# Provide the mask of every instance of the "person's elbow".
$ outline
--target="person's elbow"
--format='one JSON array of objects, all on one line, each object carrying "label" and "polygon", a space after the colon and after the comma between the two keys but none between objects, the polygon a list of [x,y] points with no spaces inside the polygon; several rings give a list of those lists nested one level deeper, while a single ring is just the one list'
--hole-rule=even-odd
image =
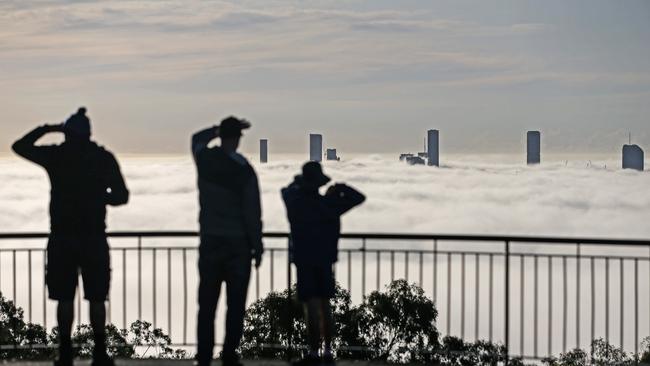
[{"label": "person's elbow", "polygon": [[24,156],[24,146],[21,142],[20,139],[12,144],[11,148],[13,152],[21,156]]},{"label": "person's elbow", "polygon": [[359,205],[365,202],[366,200],[366,196],[360,193],[359,194],[358,201],[358,205]]},{"label": "person's elbow", "polygon": [[117,205],[124,205],[128,203],[130,194],[128,190],[124,189],[126,190],[122,191],[120,195],[118,196]]},{"label": "person's elbow", "polygon": [[112,206],[119,206],[127,204],[129,200],[129,193],[128,189],[123,191],[117,192],[112,192],[108,194],[108,196],[107,203]]}]

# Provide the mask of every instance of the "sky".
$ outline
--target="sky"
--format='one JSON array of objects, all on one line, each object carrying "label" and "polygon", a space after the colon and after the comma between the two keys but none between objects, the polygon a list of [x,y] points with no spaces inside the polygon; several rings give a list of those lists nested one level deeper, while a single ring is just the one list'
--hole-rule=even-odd
[{"label": "sky", "polygon": [[346,153],[390,153],[419,150],[427,128],[440,129],[442,153],[520,153],[523,149],[525,130],[542,130],[544,151],[558,153],[601,153],[617,159],[630,131],[639,145],[650,150],[650,3],[646,1],[410,1],[357,0],[131,1],[4,1],[0,2],[0,153],[8,153],[11,142],[36,124],[62,122],[81,105],[88,107],[96,139],[118,153],[165,154],[186,153],[191,132],[232,114],[249,119],[254,125],[241,145],[245,152],[257,152],[258,138],[269,138],[270,154],[306,152],[308,132],[324,133],[325,145]]}]

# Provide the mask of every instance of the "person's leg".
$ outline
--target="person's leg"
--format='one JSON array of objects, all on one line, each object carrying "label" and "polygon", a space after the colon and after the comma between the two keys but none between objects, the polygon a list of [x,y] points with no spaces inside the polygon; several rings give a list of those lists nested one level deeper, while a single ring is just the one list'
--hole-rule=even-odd
[{"label": "person's leg", "polygon": [[333,361],[332,346],[332,342],[334,331],[334,324],[330,302],[330,300],[335,294],[335,283],[332,265],[326,265],[319,268],[317,277],[318,289],[317,293],[318,293],[320,300],[319,306],[320,310],[321,331],[324,342],[324,346],[323,359],[328,363]]},{"label": "person's leg", "polygon": [[108,296],[110,285],[110,257],[108,243],[104,234],[98,233],[83,238],[83,242],[79,244],[82,255],[80,258],[81,273],[83,281],[84,295],[85,299],[89,301],[89,317],[93,333],[94,345],[93,354],[94,364],[111,364],[106,347],[106,333],[105,329],[106,319],[106,313],[105,302]]},{"label": "person's leg", "polygon": [[51,235],[48,243],[46,277],[49,298],[57,301],[57,317],[59,352],[59,365],[72,365],[73,354],[71,338],[72,326],[74,318],[74,307],[73,302],[78,281],[78,270],[75,258],[75,253],[70,250],[66,244],[67,240]]},{"label": "person's leg", "polygon": [[71,333],[74,316],[74,308],[73,301],[59,301],[57,305],[57,318],[58,330],[59,352],[59,360],[72,363],[72,354]]},{"label": "person's leg", "polygon": [[321,323],[322,299],[318,298],[311,298],[306,301],[305,306],[307,325],[309,348],[309,357],[319,357],[319,353],[322,341],[321,336]]},{"label": "person's leg", "polygon": [[334,322],[329,298],[321,299],[321,306],[322,324],[321,328],[324,341],[324,354],[331,356],[332,352],[332,344],[334,329]]},{"label": "person's leg", "polygon": [[305,320],[307,327],[307,342],[309,346],[309,353],[302,361],[311,364],[320,357],[319,353],[321,345],[320,314],[321,309],[319,297],[316,294],[317,287],[316,268],[312,265],[304,263],[300,264],[296,263],[297,277],[297,292],[298,298],[304,305]]},{"label": "person's leg", "polygon": [[197,326],[197,360],[200,365],[209,365],[212,360],[215,341],[214,336],[216,310],[222,281],[218,275],[220,268],[219,264],[216,259],[217,252],[216,243],[203,236],[201,242],[199,262],[199,273],[200,277],[199,284]]},{"label": "person's leg", "polygon": [[251,267],[251,258],[248,250],[240,250],[247,248],[247,243],[235,241],[232,244],[235,250],[232,256],[228,261],[226,275],[227,307],[225,337],[223,351],[223,360],[224,364],[232,364],[237,363],[237,358],[236,350],[240,344],[243,331],[246,303]]},{"label": "person's leg", "polygon": [[105,330],[106,314],[106,310],[104,301],[90,301],[89,315],[92,329],[93,329],[94,344],[93,357],[94,359],[105,358],[107,357],[106,346],[106,335]]}]

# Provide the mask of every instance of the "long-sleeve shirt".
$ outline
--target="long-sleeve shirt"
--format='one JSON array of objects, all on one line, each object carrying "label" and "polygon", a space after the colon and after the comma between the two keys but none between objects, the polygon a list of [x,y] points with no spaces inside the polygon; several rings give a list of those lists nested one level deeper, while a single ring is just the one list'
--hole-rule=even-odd
[{"label": "long-sleeve shirt", "polygon": [[338,260],[338,242],[340,235],[340,217],[346,212],[365,201],[365,196],[360,192],[349,186],[341,184],[334,185],[326,195],[320,195],[317,190],[305,188],[299,175],[294,182],[281,191],[286,208],[291,230],[293,261],[298,265],[304,264],[317,265],[330,265]]},{"label": "long-sleeve shirt", "polygon": [[115,206],[128,203],[129,194],[118,164],[113,154],[89,140],[84,141],[66,142],[59,145],[36,145],[37,141],[49,131],[45,125],[31,131],[13,144],[12,149],[19,155],[45,168],[51,183],[50,218],[51,230],[53,234],[103,234],[105,230],[106,204]]},{"label": "long-sleeve shirt", "polygon": [[215,236],[238,237],[246,238],[252,252],[259,254],[263,253],[262,234],[261,203],[258,179],[254,169],[243,156],[235,152],[228,153],[218,146],[208,147],[209,143],[217,136],[216,128],[212,127],[198,132],[192,136],[192,152],[197,167],[200,209],[199,220],[201,233]]}]

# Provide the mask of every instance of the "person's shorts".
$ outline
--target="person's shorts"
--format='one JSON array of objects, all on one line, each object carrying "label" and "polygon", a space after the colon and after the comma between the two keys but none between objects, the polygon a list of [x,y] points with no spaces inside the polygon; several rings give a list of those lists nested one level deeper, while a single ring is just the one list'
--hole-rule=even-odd
[{"label": "person's shorts", "polygon": [[104,234],[87,236],[69,236],[51,235],[48,242],[47,255],[46,280],[49,294],[49,298],[60,301],[70,301],[74,299],[78,283],[79,273],[81,273],[84,291],[84,298],[93,302],[104,302],[108,295],[110,284],[110,257],[108,244]]},{"label": "person's shorts", "polygon": [[323,266],[304,264],[296,265],[297,271],[297,291],[299,300],[303,302],[313,298],[323,298],[328,299],[334,297],[335,291],[335,282],[332,265],[323,265]]}]

